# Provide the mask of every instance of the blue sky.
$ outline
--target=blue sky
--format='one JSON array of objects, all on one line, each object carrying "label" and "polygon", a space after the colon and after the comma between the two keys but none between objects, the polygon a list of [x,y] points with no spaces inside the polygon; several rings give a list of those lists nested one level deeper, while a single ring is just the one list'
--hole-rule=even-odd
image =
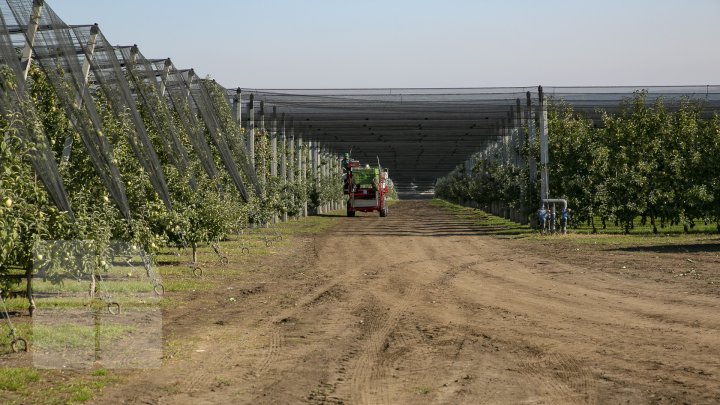
[{"label": "blue sky", "polygon": [[191,1],[175,0],[45,0],[69,24],[97,23],[111,42],[122,45],[137,44],[147,58],[171,57],[178,67],[193,67],[200,75],[209,75],[227,87],[270,88],[456,87],[511,86],[650,85],[720,84],[720,55],[715,44],[720,38],[720,0],[605,0],[601,1],[567,0],[219,0]]}]

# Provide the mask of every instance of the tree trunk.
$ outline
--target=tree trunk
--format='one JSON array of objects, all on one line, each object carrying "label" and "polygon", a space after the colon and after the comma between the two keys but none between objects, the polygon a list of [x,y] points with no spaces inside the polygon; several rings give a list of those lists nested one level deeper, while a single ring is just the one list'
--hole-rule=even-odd
[{"label": "tree trunk", "polygon": [[651,216],[651,222],[653,234],[657,234],[658,232],[654,216]]},{"label": "tree trunk", "polygon": [[89,289],[89,295],[91,299],[94,299],[95,298],[96,288],[96,280],[94,272],[91,277],[91,281]]},{"label": "tree trunk", "polygon": [[32,318],[36,306],[33,295],[32,283],[33,273],[33,269],[29,267],[26,271],[26,277],[27,285],[26,283],[27,289],[26,287],[27,298],[29,302],[29,313]]},{"label": "tree trunk", "polygon": [[193,242],[192,245],[192,260],[194,264],[197,264],[197,243]]}]

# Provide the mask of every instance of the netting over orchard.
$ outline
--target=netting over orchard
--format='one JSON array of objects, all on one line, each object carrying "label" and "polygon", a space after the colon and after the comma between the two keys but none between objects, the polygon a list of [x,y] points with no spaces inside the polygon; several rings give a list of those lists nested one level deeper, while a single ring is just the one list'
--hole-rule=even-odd
[{"label": "netting over orchard", "polygon": [[[264,100],[267,105],[276,105],[293,116],[296,132],[299,128],[304,135],[319,140],[338,152],[350,150],[363,161],[373,161],[377,155],[384,165],[391,168],[394,180],[402,188],[428,189],[432,187],[436,179],[443,176],[476,152],[499,141],[509,128],[526,126],[529,93],[530,109],[534,112],[538,106],[538,87],[512,87],[508,88],[349,89],[243,89],[243,100],[246,106],[251,94],[255,100]],[[636,91],[648,91],[647,103],[653,103],[661,97],[671,109],[681,100],[687,98],[703,102],[703,110],[708,116],[720,108],[720,86],[699,86],[633,87],[544,87],[544,93],[551,102],[565,101],[579,113],[594,118],[600,126],[599,111],[615,112],[622,100],[633,96]]]}]

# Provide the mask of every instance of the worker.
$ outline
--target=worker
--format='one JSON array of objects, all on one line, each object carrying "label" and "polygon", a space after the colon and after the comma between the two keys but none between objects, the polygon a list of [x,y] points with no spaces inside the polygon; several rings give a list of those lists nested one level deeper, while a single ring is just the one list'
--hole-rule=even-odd
[{"label": "worker", "polygon": [[567,208],[564,208],[561,214],[561,222],[562,232],[563,234],[567,234],[567,225],[569,220],[571,209],[566,207]]},{"label": "worker", "polygon": [[345,172],[346,173],[350,171],[350,157],[349,153],[345,153],[342,161],[342,165],[343,169]]},{"label": "worker", "polygon": [[541,234],[543,234],[546,228],[547,212],[546,206],[543,204],[538,211],[538,216],[540,224]]}]

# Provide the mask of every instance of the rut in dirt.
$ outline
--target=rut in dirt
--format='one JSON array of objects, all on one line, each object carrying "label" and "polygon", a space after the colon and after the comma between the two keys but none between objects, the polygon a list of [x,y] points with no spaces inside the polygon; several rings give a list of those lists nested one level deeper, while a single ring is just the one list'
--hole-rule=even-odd
[{"label": "rut in dirt", "polygon": [[[230,320],[220,328],[196,316],[197,326],[184,328],[187,358],[169,360],[161,369],[129,378],[128,383],[109,389],[104,399],[126,398],[130,403],[216,403],[230,400],[235,403],[396,404],[405,403],[592,403],[717,402],[720,387],[715,376],[720,375],[717,314],[718,297],[685,295],[680,303],[673,287],[635,278],[608,277],[601,269],[563,262],[555,257],[531,251],[523,241],[513,241],[486,235],[493,230],[432,207],[427,201],[403,201],[393,206],[387,218],[370,215],[334,219],[338,223],[330,230],[268,260],[279,265],[227,283],[256,282],[258,278],[274,281],[243,300],[239,308],[226,308],[213,299],[199,304],[205,311]],[[165,328],[173,333],[176,324]]]}]

